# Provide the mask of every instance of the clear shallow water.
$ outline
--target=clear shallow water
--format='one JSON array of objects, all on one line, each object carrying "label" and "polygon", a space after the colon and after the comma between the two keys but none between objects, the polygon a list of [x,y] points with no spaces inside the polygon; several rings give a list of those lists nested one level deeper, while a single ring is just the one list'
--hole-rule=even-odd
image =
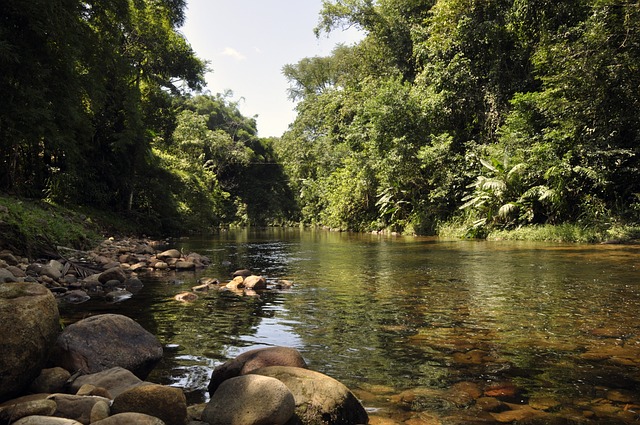
[{"label": "clear shallow water", "polygon": [[[603,390],[639,391],[640,387],[640,246],[626,246],[460,241],[288,229],[271,230],[226,232],[212,239],[191,239],[178,242],[184,252],[194,251],[210,257],[214,264],[203,272],[140,276],[146,286],[131,299],[113,305],[96,300],[63,309],[62,313],[70,322],[91,314],[110,312],[124,314],[136,320],[165,343],[165,358],[148,380],[184,387],[191,402],[207,399],[206,388],[212,368],[248,349],[282,344],[299,348],[311,368],[341,380],[362,398],[366,406],[397,418],[401,409],[444,414],[457,406],[422,399],[421,405],[394,402],[394,395],[418,388],[439,391],[465,381],[483,388],[507,382],[518,387],[518,402],[543,395],[557,398],[566,406],[599,398]],[[195,285],[198,277],[209,276],[228,281],[231,271],[246,267],[274,282],[282,278],[295,282],[290,290],[271,290],[254,297],[211,291],[190,304],[176,302],[172,296]]]}]

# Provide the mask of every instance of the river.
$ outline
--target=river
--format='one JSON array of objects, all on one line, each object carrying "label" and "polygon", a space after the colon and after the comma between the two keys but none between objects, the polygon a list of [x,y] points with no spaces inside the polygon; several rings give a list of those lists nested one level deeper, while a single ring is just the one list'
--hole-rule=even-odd
[{"label": "river", "polygon": [[[217,237],[181,239],[177,246],[185,252],[194,251],[209,257],[214,264],[204,271],[142,276],[145,287],[131,299],[113,305],[94,300],[61,311],[68,323],[90,314],[110,312],[129,315],[158,337],[165,346],[165,357],[148,380],[184,387],[191,402],[207,400],[206,386],[213,367],[249,349],[275,345],[293,346],[301,351],[310,368],[334,377],[352,389],[373,415],[394,418],[398,423],[420,412],[436,419],[465,413],[470,406],[448,391],[457,385],[471,384],[488,394],[492,388],[516,404],[547,400],[549,412],[568,411],[589,418],[584,412],[600,401],[632,416],[640,398],[635,396],[640,388],[640,246],[468,241],[277,228],[266,230],[243,230],[223,232]],[[231,271],[245,267],[274,283],[283,278],[294,282],[292,289],[270,290],[255,296],[240,296],[229,291],[210,291],[191,304],[174,301],[173,296],[194,286],[200,277],[216,277],[222,281],[229,280]],[[614,392],[621,395],[617,400],[607,396]]]}]

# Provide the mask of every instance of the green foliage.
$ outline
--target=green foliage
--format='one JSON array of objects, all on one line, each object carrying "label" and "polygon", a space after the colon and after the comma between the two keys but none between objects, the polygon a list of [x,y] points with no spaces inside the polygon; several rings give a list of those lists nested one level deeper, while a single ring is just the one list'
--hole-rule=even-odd
[{"label": "green foliage", "polygon": [[[557,2],[530,0],[479,2],[471,0],[324,1],[317,33],[355,25],[366,33],[364,40],[355,46],[337,48],[330,57],[305,59],[284,69],[290,81],[292,97],[298,100],[298,118],[277,146],[295,191],[299,194],[301,220],[355,229],[372,227],[427,233],[441,229],[448,220],[464,222],[469,236],[482,238],[496,229],[512,229],[525,225],[574,223],[597,227],[611,225],[616,219],[638,223],[640,120],[638,116],[640,76],[640,10],[633,1],[593,0],[572,0]],[[369,201],[373,192],[375,199],[372,209]]]},{"label": "green foliage", "polygon": [[229,223],[254,224],[284,223],[292,220],[355,230],[381,229],[432,234],[449,222],[465,224],[468,236],[485,237],[492,232],[534,225],[571,223],[584,229],[640,222],[640,10],[632,0],[495,0],[349,0],[323,1],[316,34],[354,25],[365,33],[363,41],[351,46],[337,46],[328,57],[306,58],[282,68],[299,115],[288,131],[279,139],[258,139],[255,119],[242,116],[230,94],[188,96],[186,89],[200,90],[207,64],[198,59],[178,29],[184,20],[184,0],[112,0],[107,2],[66,0],[4,0],[0,6],[0,190],[127,213],[133,222],[146,223],[161,231],[180,232],[187,228],[205,229]]},{"label": "green foliage", "polygon": [[98,226],[87,219],[87,216],[56,205],[41,201],[24,199],[3,195],[0,199],[0,218],[2,229],[0,240],[1,247],[12,249],[17,254],[33,257],[55,254],[56,247],[61,246],[79,249],[88,249],[93,247],[101,237]]}]

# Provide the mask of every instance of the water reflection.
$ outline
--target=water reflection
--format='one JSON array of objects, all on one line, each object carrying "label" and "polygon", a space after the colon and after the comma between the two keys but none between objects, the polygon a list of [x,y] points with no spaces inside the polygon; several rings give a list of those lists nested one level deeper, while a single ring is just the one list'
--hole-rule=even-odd
[{"label": "water reflection", "polygon": [[[165,359],[150,379],[188,388],[191,400],[206,399],[205,387],[212,367],[251,348],[274,345],[298,347],[311,368],[334,377],[364,394],[373,394],[366,404],[371,409],[393,410],[387,400],[407,389],[445,390],[462,383],[474,383],[486,388],[507,383],[517,386],[521,400],[550,395],[572,400],[597,396],[603,387],[636,390],[640,387],[640,324],[635,320],[640,309],[640,281],[637,268],[639,247],[587,246],[532,243],[453,241],[280,229],[226,232],[215,238],[182,240],[180,248],[210,256],[214,264],[204,272],[144,278],[145,288],[131,299],[106,307],[92,301],[66,311],[69,320],[106,310],[131,316],[167,344]],[[215,290],[186,305],[171,298],[178,292],[189,289],[201,275],[229,279],[230,271],[246,267],[274,282],[283,277],[296,283],[290,291],[269,291],[252,298]],[[461,405],[423,396],[420,401],[404,409],[433,409],[441,413]]]}]

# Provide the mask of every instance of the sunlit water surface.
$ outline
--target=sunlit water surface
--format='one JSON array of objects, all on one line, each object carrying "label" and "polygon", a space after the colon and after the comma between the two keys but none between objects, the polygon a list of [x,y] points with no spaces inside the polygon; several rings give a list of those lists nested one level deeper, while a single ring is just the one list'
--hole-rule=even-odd
[{"label": "sunlit water surface", "polygon": [[[183,387],[192,403],[208,399],[206,388],[213,367],[249,349],[278,345],[291,346],[301,351],[310,368],[334,377],[355,391],[370,410],[394,414],[393,395],[412,388],[445,389],[458,382],[473,382],[484,388],[495,383],[514,383],[522,399],[546,394],[568,402],[596,396],[602,388],[637,391],[640,386],[639,358],[632,358],[640,352],[640,274],[640,246],[586,245],[472,241],[445,241],[436,239],[280,229],[260,231],[230,231],[213,238],[181,240],[175,244],[186,253],[192,251],[208,256],[214,264],[204,271],[140,276],[146,286],[132,298],[116,304],[107,304],[97,298],[83,304],[61,307],[68,323],[91,314],[111,312],[128,315],[158,337],[165,347],[165,357],[148,380]],[[295,282],[291,290],[269,290],[256,296],[240,296],[228,291],[210,291],[191,304],[174,301],[173,295],[192,288],[200,277],[216,277],[225,282],[237,268],[247,268],[275,283],[280,278]],[[452,408],[439,402],[416,407],[437,413]],[[619,349],[618,359],[607,351]]]}]

